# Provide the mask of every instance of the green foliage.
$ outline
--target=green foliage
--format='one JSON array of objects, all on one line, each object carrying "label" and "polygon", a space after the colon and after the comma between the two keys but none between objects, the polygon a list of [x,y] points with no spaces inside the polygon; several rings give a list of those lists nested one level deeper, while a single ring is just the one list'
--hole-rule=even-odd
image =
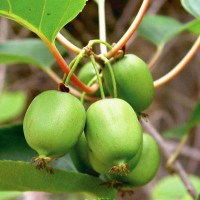
[{"label": "green foliage", "polygon": [[35,33],[43,39],[46,39],[53,43],[57,34],[61,29],[65,25],[77,16],[81,12],[85,5],[86,0],[78,0],[74,1],[58,0],[54,1],[48,0],[11,0],[7,1],[5,0],[1,0],[0,9],[0,15],[4,16],[17,22],[26,27]]},{"label": "green foliage", "polygon": [[[178,176],[167,176],[159,181],[154,188],[152,192],[152,199],[155,200],[178,200],[176,199],[183,200],[192,200],[192,197],[188,195],[187,191],[185,187],[182,182]],[[199,193],[200,190],[200,181],[199,177],[191,176],[190,175],[190,179],[193,184],[195,188]]]},{"label": "green foliage", "polygon": [[22,112],[24,109],[24,108],[26,101],[26,94],[23,92],[17,91],[19,92],[5,92],[1,94],[0,95],[0,123],[6,122],[7,121],[12,120],[19,116]]},{"label": "green foliage", "polygon": [[159,15],[146,15],[143,19],[137,31],[138,34],[154,44],[158,47],[161,47],[167,43],[167,42],[175,37],[184,31],[188,31],[196,34],[200,34],[200,20],[194,20],[185,24],[183,24],[171,17]]},{"label": "green foliage", "polygon": [[172,38],[176,36],[181,28],[182,28],[182,24],[178,21],[173,18],[159,15],[148,15],[144,17],[138,29],[137,30],[138,34],[142,36],[153,43],[158,46],[162,46],[163,45]]},{"label": "green foliage", "polygon": [[19,160],[30,161],[32,157],[37,155],[28,145],[26,142],[24,137],[22,124],[15,124],[17,125],[0,127],[0,160]]},{"label": "green foliage", "polygon": [[42,170],[35,169],[35,167],[29,163],[20,161],[0,161],[0,191],[31,191],[41,191],[55,193],[81,193],[79,192],[90,194],[98,197],[113,198],[115,194],[115,190],[102,185],[100,185],[102,181],[100,179],[90,176],[86,174],[82,174],[77,172],[69,171],[58,170],[54,170],[54,174],[47,173],[46,171]]},{"label": "green foliage", "polygon": [[185,25],[185,29],[195,34],[199,35],[200,33],[200,19],[196,19],[190,22]]},{"label": "green foliage", "polygon": [[192,15],[197,18],[200,18],[200,0],[181,0],[182,6]]},{"label": "green foliage", "polygon": [[[22,63],[26,63],[34,65],[40,68],[41,69],[45,69],[49,67],[55,62],[55,58],[53,57],[51,53],[45,45],[40,39],[25,39],[21,40],[10,40],[0,44],[0,64],[9,64]],[[60,53],[63,54],[65,50],[59,46],[58,45]]]},{"label": "green foliage", "polygon": [[187,124],[182,124],[176,127],[175,127],[163,132],[162,135],[167,138],[181,139],[186,132],[188,128],[188,124],[186,123]]},{"label": "green foliage", "polygon": [[196,105],[192,112],[190,117],[188,121],[184,124],[182,124],[176,127],[171,129],[164,132],[163,133],[164,136],[168,138],[175,138],[179,139],[183,137],[183,135],[189,133],[191,129],[200,124],[200,100]]},{"label": "green foliage", "polygon": [[0,192],[0,199],[3,200],[11,200],[14,199],[12,200],[22,197],[23,193],[22,195],[22,192],[18,192],[12,191],[14,192]]}]

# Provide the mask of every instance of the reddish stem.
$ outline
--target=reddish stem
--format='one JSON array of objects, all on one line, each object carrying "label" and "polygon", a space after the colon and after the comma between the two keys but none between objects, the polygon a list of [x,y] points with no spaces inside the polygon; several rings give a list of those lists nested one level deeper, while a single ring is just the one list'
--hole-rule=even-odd
[{"label": "reddish stem", "polygon": [[[56,46],[51,43],[47,42],[45,43],[47,44],[49,48],[56,60],[59,65],[63,71],[67,74],[69,74],[70,69],[69,67],[65,61],[56,47]],[[90,94],[94,93],[98,88],[98,86],[99,85],[95,84],[94,85],[90,87],[86,86],[83,82],[82,83],[74,73],[71,77],[71,80],[78,88],[87,93]]]},{"label": "reddish stem", "polygon": [[120,50],[124,47],[133,34],[134,34],[143,18],[145,14],[151,0],[143,0],[143,2],[139,11],[133,22],[127,31],[117,43],[113,48],[113,49],[109,51],[106,55],[107,58],[111,58],[113,56]]}]

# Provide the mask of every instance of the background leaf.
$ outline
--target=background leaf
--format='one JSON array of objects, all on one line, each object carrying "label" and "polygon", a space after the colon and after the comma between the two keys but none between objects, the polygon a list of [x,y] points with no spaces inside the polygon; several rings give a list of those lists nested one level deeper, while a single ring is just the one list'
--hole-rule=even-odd
[{"label": "background leaf", "polygon": [[22,192],[18,192],[12,191],[14,192],[0,192],[0,199],[3,200],[13,200],[11,199],[15,200],[13,199],[19,199],[19,197],[22,197],[23,193]]},{"label": "background leaf", "polygon": [[196,105],[190,117],[188,124],[190,128],[194,128],[192,127],[196,126],[200,124],[200,100]]},{"label": "background leaf", "polygon": [[13,190],[22,191],[40,191],[56,193],[80,193],[80,192],[92,194],[99,197],[109,198],[113,198],[115,194],[115,190],[103,185],[99,185],[103,182],[99,179],[88,175],[75,172],[71,171],[54,170],[54,174],[50,174],[43,170],[37,170],[34,166],[29,163],[18,161],[19,162],[13,161],[0,161],[0,191],[9,191]]},{"label": "background leaf", "polygon": [[162,135],[166,138],[180,139],[184,136],[183,135],[187,133],[188,129],[188,124],[186,123],[187,124],[182,124],[176,127],[163,132]]},{"label": "background leaf", "polygon": [[198,35],[199,33],[200,35],[200,20],[196,19],[185,24],[183,24],[173,18],[167,16],[155,15],[146,15],[143,19],[137,31],[138,34],[154,44],[158,47],[162,46],[175,37],[184,31],[188,31]]},{"label": "background leaf", "polygon": [[169,138],[180,139],[186,134],[190,132],[190,130],[196,126],[200,125],[200,101],[198,101],[194,109],[193,110],[189,119],[185,124],[182,124],[174,128],[168,130],[162,133],[164,137]]},{"label": "background leaf", "polygon": [[[155,200],[178,200],[176,199],[183,200],[192,200],[192,197],[188,195],[187,191],[185,187],[182,182],[178,176],[168,176],[164,178],[157,183],[152,192],[152,199]],[[193,176],[191,176],[189,177],[195,188],[199,193],[200,190],[200,181],[199,177]]]},{"label": "background leaf", "polygon": [[37,153],[30,148],[26,142],[24,136],[23,132],[23,128],[22,124],[15,124],[17,125],[0,127],[0,160],[19,160],[30,161],[32,157],[37,156]]},{"label": "background leaf", "polygon": [[58,0],[54,1],[50,0],[8,0],[1,0],[0,9],[0,15],[4,16],[17,22],[26,27],[37,34],[40,38],[46,39],[53,43],[57,34],[61,29],[65,25],[77,16],[79,12],[81,12],[85,5],[86,0]]},{"label": "background leaf", "polygon": [[24,109],[26,102],[26,95],[24,92],[20,91],[16,92],[4,92],[1,94],[0,95],[0,123],[2,123],[13,119],[20,115]]},{"label": "background leaf", "polygon": [[195,17],[198,18],[200,18],[200,0],[181,0],[182,5],[185,9],[186,10]]},{"label": "background leaf", "polygon": [[183,25],[178,21],[173,18],[159,15],[146,15],[143,19],[138,29],[137,30],[138,34],[155,44],[155,45],[160,46],[164,44],[173,37],[175,37],[178,33],[182,27]]},{"label": "background leaf", "polygon": [[185,29],[189,31],[198,35],[200,34],[200,19],[195,19],[197,20],[194,20],[190,22],[185,25]]},{"label": "background leaf", "polygon": [[[16,160],[25,161],[31,161],[32,158],[38,155],[34,150],[29,147],[25,139],[23,131],[23,125],[21,124],[17,124],[10,126],[6,126],[0,127],[0,160],[13,160],[18,161]],[[53,162],[52,161],[52,166],[60,169],[67,170],[71,170],[76,171],[76,169],[73,164],[69,155],[68,154],[63,157]]]},{"label": "background leaf", "polygon": [[[43,42],[39,39],[25,39],[21,40],[10,40],[0,44],[0,64],[8,64],[21,63],[25,63],[32,64],[42,69],[49,67],[55,62],[55,58],[54,58],[49,50]],[[65,53],[65,49],[59,45],[58,47],[61,54]]]}]

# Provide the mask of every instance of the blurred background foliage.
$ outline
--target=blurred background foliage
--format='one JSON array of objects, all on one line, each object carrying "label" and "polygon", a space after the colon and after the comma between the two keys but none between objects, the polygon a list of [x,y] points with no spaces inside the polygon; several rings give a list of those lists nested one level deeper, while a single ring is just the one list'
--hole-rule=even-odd
[{"label": "blurred background foliage", "polygon": [[[146,112],[154,125],[166,139],[171,149],[175,148],[181,138],[176,136],[184,134],[183,127],[187,123],[196,104],[200,98],[200,52],[197,52],[196,56],[180,74],[170,82],[156,90],[154,102]],[[21,122],[28,105],[35,96],[44,90],[53,89],[57,89],[57,84],[51,79],[43,68],[47,65],[51,66],[55,73],[62,77],[63,73],[48,55],[44,55],[50,59],[42,65],[37,64],[35,60],[27,60],[23,64],[18,62],[3,64],[0,67],[0,125],[3,126]],[[117,42],[129,26],[137,12],[141,4],[142,0],[106,0],[106,7],[107,41],[111,44]],[[86,46],[89,40],[98,38],[98,18],[97,5],[94,1],[89,0],[82,13],[70,23],[65,26],[62,32],[70,41],[80,47]],[[196,35],[190,32],[186,31],[175,36],[167,42],[158,60],[152,69],[154,79],[161,77],[176,65],[184,56],[190,48],[196,39]],[[192,199],[189,197],[185,197],[185,191],[178,179],[174,180],[176,184],[172,185],[168,179],[168,174],[165,169],[165,162],[162,161],[160,169],[157,175],[153,181],[144,187],[135,191],[134,199],[143,200],[151,199],[156,200],[163,200],[176,199],[178,196],[161,199],[159,190],[164,184],[172,188],[184,190],[183,195],[178,199]],[[200,175],[199,165],[200,157],[199,149],[200,147],[200,127],[196,126],[192,130],[189,139],[181,154],[180,159],[188,173],[196,176]],[[183,24],[185,24],[195,18],[184,10],[179,0],[153,0],[149,8],[148,14],[153,15],[157,14],[171,17]],[[148,63],[151,59],[157,49],[156,45],[141,35],[139,30],[126,45],[126,53],[134,53]],[[15,39],[20,40],[32,38],[38,38],[34,34],[13,21],[8,20],[4,18],[0,18],[0,45],[6,41]],[[22,199],[26,200],[37,199],[59,200],[66,199],[72,200],[87,199],[91,199],[83,195],[54,195],[43,193],[29,193],[5,192],[0,194],[0,200],[17,199]],[[75,55],[68,51],[61,50],[68,64],[73,59]],[[23,49],[17,46],[21,57],[24,54]],[[120,197],[119,193],[119,199],[132,199],[128,196]],[[95,52],[99,52],[99,48],[96,47]],[[196,185],[200,190],[199,181]],[[156,190],[151,190],[157,185]],[[0,54],[0,60],[3,55]],[[162,25],[167,26],[167,24]]]}]

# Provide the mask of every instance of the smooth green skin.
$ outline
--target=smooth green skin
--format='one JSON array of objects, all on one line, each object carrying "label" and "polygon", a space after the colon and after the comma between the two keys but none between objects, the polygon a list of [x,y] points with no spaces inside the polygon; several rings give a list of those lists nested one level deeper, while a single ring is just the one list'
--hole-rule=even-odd
[{"label": "smooth green skin", "polygon": [[[146,109],[152,103],[154,95],[154,90],[153,79],[151,74],[145,62],[138,57],[132,54],[128,54],[121,58],[122,59],[116,61],[112,66],[116,81],[118,98],[120,98],[128,102],[133,108],[136,112],[140,112]],[[103,75],[107,88],[112,96],[113,96],[113,86],[112,81],[109,70],[106,66],[103,71]]]},{"label": "smooth green skin", "polygon": [[97,176],[98,175],[93,169],[90,163],[89,159],[88,150],[89,152],[87,141],[84,133],[83,132],[77,143],[72,148],[70,151],[70,156],[76,168],[79,172],[85,173]]},{"label": "smooth green skin", "polygon": [[160,155],[159,148],[154,138],[148,134],[143,133],[143,147],[141,156],[139,161],[134,169],[129,172],[127,176],[117,177],[120,179],[128,183],[127,185],[131,187],[139,187],[144,185],[151,181],[156,174],[158,170],[160,163]]},{"label": "smooth green skin", "polygon": [[[112,179],[118,176],[119,175],[114,174],[110,174],[109,171],[112,167],[112,164],[108,163],[103,163],[96,157],[95,156],[90,150],[89,152],[89,160],[94,170],[104,175],[106,175],[106,177],[108,177]],[[136,166],[140,159],[142,151],[142,142],[138,151],[135,156],[128,161],[128,169],[131,170]]]},{"label": "smooth green skin", "polygon": [[[83,83],[88,84],[89,82],[96,74],[95,70],[92,63],[90,62],[86,63],[85,65],[83,65],[78,74],[79,81],[80,79]],[[101,96],[100,91],[100,89],[99,89],[93,94],[91,95],[94,96],[99,97]],[[105,95],[108,95],[109,94],[107,88],[106,88],[104,83],[103,82],[103,87]],[[98,69],[100,69],[100,67],[97,63]]]},{"label": "smooth green skin", "polygon": [[112,166],[127,163],[137,152],[141,144],[142,140],[142,136],[141,127],[136,115],[133,109],[128,103],[120,99],[114,98],[112,99],[106,99],[100,100],[92,104],[87,111],[86,118],[85,134],[88,144],[90,150],[98,160],[107,165],[111,165]]},{"label": "smooth green skin", "polygon": [[95,156],[91,151],[88,152],[89,158],[89,162],[90,162],[92,166],[95,171],[101,174],[106,175],[110,172],[109,171],[112,167],[112,163],[103,163],[96,157]]},{"label": "smooth green skin", "polygon": [[37,151],[40,156],[55,158],[60,157],[67,153],[72,146],[77,142],[84,128],[86,117],[85,110],[83,106],[79,100],[75,97],[68,93],[61,92],[57,91],[50,90],[42,93],[35,97],[29,106],[24,118],[23,127],[26,140],[30,147]]}]

